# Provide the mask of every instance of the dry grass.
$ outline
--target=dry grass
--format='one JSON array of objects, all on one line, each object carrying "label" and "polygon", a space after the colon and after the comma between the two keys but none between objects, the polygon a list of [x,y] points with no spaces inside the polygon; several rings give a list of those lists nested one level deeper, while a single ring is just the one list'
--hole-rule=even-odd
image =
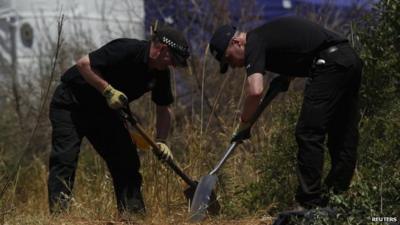
[{"label": "dry grass", "polygon": [[[187,224],[188,208],[183,193],[184,188],[180,181],[174,174],[159,163],[150,152],[144,152],[140,155],[143,163],[144,193],[148,214],[144,217],[118,218],[112,186],[111,179],[102,160],[90,147],[86,146],[83,150],[78,168],[78,172],[74,189],[74,197],[72,201],[70,212],[56,217],[51,217],[48,212],[47,199],[47,171],[45,163],[39,158],[34,159],[29,167],[25,167],[18,172],[18,182],[14,184],[5,197],[6,202],[3,206],[0,224],[30,224],[85,224],[89,225],[102,224],[152,224],[156,225],[167,224]],[[237,219],[231,219],[226,215],[207,219],[200,224],[234,224],[241,225],[270,224],[268,219],[263,219],[261,214]]]},{"label": "dry grass", "polygon": [[[15,187],[6,197],[9,204],[5,204],[7,210],[3,209],[3,224],[125,224],[121,222],[113,222],[118,220],[117,218],[114,195],[112,188],[111,180],[100,159],[90,152],[90,154],[99,164],[93,168],[89,168],[81,162],[78,169],[78,176],[74,190],[75,196],[72,202],[70,213],[56,218],[51,218],[48,213],[46,183],[47,175],[47,171],[43,163],[39,161],[34,162],[32,168],[20,172],[20,177],[24,177],[24,180],[19,180]],[[131,219],[136,222],[126,224],[185,224],[186,222],[188,209],[182,192],[184,188],[180,187],[180,181],[170,172],[157,165],[154,160],[154,170],[144,173],[144,194],[148,212],[146,218],[137,220]],[[263,223],[254,223],[259,219],[253,219],[229,220],[222,218],[213,218],[202,224],[265,224]],[[97,172],[86,173],[89,169]]]}]

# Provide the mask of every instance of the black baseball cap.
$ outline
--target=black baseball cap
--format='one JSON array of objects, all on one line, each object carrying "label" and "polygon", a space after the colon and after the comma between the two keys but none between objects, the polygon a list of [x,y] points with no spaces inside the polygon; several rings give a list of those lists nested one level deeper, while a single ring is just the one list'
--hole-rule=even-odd
[{"label": "black baseball cap", "polygon": [[186,67],[187,65],[187,60],[190,55],[189,49],[189,45],[182,32],[179,31],[166,25],[162,24],[155,23],[153,27],[153,35],[152,39],[154,40],[156,39],[162,43],[166,44],[169,48],[174,62],[177,66]]},{"label": "black baseball cap", "polygon": [[229,25],[224,25],[220,27],[214,32],[209,44],[211,53],[220,63],[220,73],[225,73],[228,69],[228,64],[225,60],[224,55],[225,57],[225,52],[228,46],[230,41],[234,35],[236,31],[236,27]]}]

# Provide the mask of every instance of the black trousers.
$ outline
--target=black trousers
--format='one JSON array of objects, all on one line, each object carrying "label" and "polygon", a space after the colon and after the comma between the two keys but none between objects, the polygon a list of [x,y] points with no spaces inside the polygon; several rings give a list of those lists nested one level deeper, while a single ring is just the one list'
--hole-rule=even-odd
[{"label": "black trousers", "polygon": [[[341,44],[336,52],[321,54],[316,57],[325,59],[325,64],[319,65],[314,64],[306,85],[303,103],[296,129],[296,138],[299,148],[297,170],[299,185],[296,195],[296,200],[304,207],[326,206],[328,202],[327,192],[331,190],[336,193],[340,193],[348,189],[354,172],[357,158],[359,111],[359,91],[361,79],[362,62],[352,48],[347,44]],[[325,180],[323,185],[321,184],[324,161],[325,136],[329,136],[327,145],[331,159],[331,169]]]},{"label": "black trousers", "polygon": [[52,147],[50,155],[48,186],[49,204],[51,213],[61,212],[67,209],[69,204],[73,188],[81,142],[83,137],[87,138],[101,157],[105,160],[113,180],[113,184],[116,195],[118,210],[121,212],[144,212],[144,205],[141,193],[142,176],[139,172],[140,164],[136,148],[122,122],[118,117],[117,113],[112,110],[105,110],[100,112],[92,109],[79,106],[76,102],[68,85],[60,84],[55,91],[50,107],[50,112],[49,114],[52,126]]}]

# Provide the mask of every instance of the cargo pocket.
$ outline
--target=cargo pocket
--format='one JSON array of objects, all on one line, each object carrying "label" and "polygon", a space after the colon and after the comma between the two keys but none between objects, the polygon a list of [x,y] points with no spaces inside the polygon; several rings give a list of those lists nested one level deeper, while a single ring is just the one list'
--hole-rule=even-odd
[{"label": "cargo pocket", "polygon": [[75,97],[68,86],[66,84],[62,83],[56,88],[51,103],[52,106],[64,108],[67,107],[72,107],[77,106],[77,101]]}]

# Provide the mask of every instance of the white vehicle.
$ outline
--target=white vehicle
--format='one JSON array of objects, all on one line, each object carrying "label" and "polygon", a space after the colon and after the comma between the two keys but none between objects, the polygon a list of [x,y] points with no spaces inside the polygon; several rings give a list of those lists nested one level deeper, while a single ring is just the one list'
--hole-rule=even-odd
[{"label": "white vehicle", "polygon": [[[45,50],[50,46],[55,44],[57,39],[57,24],[61,14],[64,14],[63,30],[62,37],[66,43],[83,46],[90,51],[104,44],[112,39],[120,37],[144,38],[144,22],[145,16],[143,0],[54,0],[0,0],[0,81],[13,74],[18,74],[18,81],[29,71],[34,71],[38,69],[38,59],[44,56],[48,56],[53,52]],[[10,69],[15,72],[9,73]]]}]

